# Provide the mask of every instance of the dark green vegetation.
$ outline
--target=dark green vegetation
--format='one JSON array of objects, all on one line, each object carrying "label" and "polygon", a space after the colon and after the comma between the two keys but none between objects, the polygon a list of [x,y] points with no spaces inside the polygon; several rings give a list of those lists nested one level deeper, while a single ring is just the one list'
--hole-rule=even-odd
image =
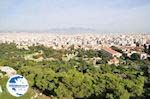
[{"label": "dark green vegetation", "polygon": [[[129,99],[146,98],[150,97],[150,60],[139,60],[137,55],[133,55],[131,59],[127,57],[120,57],[120,61],[124,62],[118,66],[112,65],[108,65],[107,62],[111,57],[109,57],[101,51],[93,50],[86,51],[82,49],[75,50],[71,48],[67,50],[56,50],[39,45],[40,46],[35,46],[28,48],[31,50],[17,49],[15,44],[0,44],[0,65],[7,65],[12,67],[17,70],[17,72],[27,78],[30,85],[30,88],[38,90],[44,94],[51,97],[51,96],[61,98],[68,98],[66,99],[74,98],[103,99]],[[27,55],[35,53],[40,52],[42,49],[43,53],[33,57],[36,59],[43,56],[43,60],[38,61],[30,60],[26,60],[23,58]],[[94,57],[100,57],[103,59],[99,62],[98,67],[94,66],[90,59]],[[74,54],[77,53],[77,55],[67,57],[66,54]],[[65,61],[63,58],[65,57],[69,58]],[[51,61],[47,59],[53,58]]]}]

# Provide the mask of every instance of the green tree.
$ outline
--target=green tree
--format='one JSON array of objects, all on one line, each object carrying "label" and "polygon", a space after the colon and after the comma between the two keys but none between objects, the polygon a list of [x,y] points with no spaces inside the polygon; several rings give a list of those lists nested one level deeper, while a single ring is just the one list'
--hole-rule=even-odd
[{"label": "green tree", "polygon": [[136,53],[133,53],[131,56],[131,60],[140,60],[140,54]]}]

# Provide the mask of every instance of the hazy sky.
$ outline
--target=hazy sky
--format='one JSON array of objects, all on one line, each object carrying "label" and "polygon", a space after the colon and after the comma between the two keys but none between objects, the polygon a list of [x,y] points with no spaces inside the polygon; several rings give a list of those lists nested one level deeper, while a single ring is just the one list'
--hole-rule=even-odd
[{"label": "hazy sky", "polygon": [[97,29],[102,32],[150,32],[150,0],[0,0],[0,30],[47,30],[53,28],[67,28],[74,27],[79,28],[77,27]]}]

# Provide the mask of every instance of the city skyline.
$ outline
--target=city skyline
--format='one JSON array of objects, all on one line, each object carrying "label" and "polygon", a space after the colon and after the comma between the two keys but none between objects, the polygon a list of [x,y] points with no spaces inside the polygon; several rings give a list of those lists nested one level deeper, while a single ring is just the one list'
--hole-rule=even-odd
[{"label": "city skyline", "polygon": [[0,2],[0,31],[48,31],[53,30],[58,31],[62,30],[75,29],[75,31],[88,31],[109,32],[150,32],[150,20],[148,19],[150,16],[149,9],[150,11],[150,1],[148,0],[133,0],[135,1],[127,0],[114,0],[116,1],[109,0],[105,1],[101,0],[58,0],[60,1],[52,0],[37,0],[39,1],[33,0],[3,0],[1,1]]}]

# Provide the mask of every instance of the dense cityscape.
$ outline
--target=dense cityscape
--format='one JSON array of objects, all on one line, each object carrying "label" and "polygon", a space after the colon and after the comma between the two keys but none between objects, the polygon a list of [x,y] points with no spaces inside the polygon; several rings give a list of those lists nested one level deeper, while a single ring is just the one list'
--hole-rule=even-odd
[{"label": "dense cityscape", "polygon": [[[150,35],[148,34],[117,34],[113,35],[107,34],[103,35],[93,34],[92,36],[92,33],[88,35],[89,34],[75,35],[55,35],[48,33],[1,33],[0,39],[0,43],[14,43],[18,46],[17,47],[21,49],[22,48],[28,49],[29,46],[38,45],[43,45],[47,47],[52,47],[52,48],[57,50],[60,49],[67,49],[71,46],[74,46],[74,49],[78,49],[79,48],[87,50],[92,49],[96,50],[101,50],[101,49],[106,51],[114,56],[113,54],[118,54],[119,52],[113,53],[109,48],[112,46],[118,47],[120,49],[129,56],[134,53],[139,53],[141,57],[141,59],[146,59],[144,58],[150,57],[147,53],[145,53],[143,49],[146,48],[147,50],[150,46]],[[119,58],[121,56],[120,54]]]},{"label": "dense cityscape", "polygon": [[126,34],[95,34],[91,33],[87,34],[73,34],[68,35],[48,33],[28,33],[24,32],[26,33],[1,33],[0,38],[0,43],[4,43],[6,42],[11,43],[11,42],[15,43],[20,47],[30,46],[34,45],[41,44],[48,47],[52,47],[55,49],[66,49],[70,46],[73,45],[76,47],[74,48],[92,49],[101,49],[101,47],[106,46],[108,47],[113,46],[124,47],[128,47],[135,48],[137,44],[141,47],[145,44],[148,46],[150,42],[150,35],[148,34],[144,34],[140,33],[134,34],[130,33]]}]

